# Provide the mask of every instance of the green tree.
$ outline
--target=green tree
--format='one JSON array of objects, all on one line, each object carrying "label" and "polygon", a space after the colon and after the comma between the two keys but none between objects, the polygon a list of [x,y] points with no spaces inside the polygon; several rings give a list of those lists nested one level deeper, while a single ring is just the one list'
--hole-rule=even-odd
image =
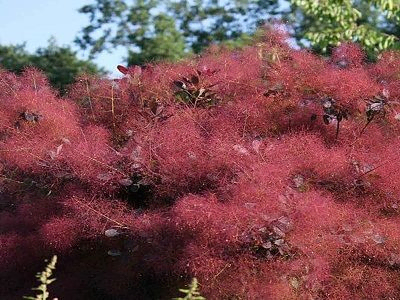
[{"label": "green tree", "polygon": [[54,87],[63,93],[65,92],[66,86],[72,83],[78,74],[86,72],[87,73],[104,74],[104,70],[96,66],[93,62],[86,60],[82,60],[77,57],[77,53],[68,46],[58,46],[54,38],[51,38],[47,47],[43,47],[36,50],[33,54],[28,52],[25,48],[25,44],[5,46],[0,46],[0,65],[1,67],[18,74],[25,68],[31,66],[35,67],[43,71],[47,76],[53,87]]},{"label": "green tree", "polygon": [[397,0],[364,0],[360,1],[346,0],[327,0],[323,1],[305,0],[291,0],[295,19],[295,32],[296,36],[299,41],[309,41],[316,52],[327,52],[332,47],[337,45],[343,41],[351,41],[360,43],[369,54],[375,54],[382,50],[390,48],[399,48],[400,18],[400,2]]},{"label": "green tree", "polygon": [[0,66],[6,69],[19,73],[26,66],[30,64],[30,55],[25,49],[25,44],[17,44],[19,45],[1,46],[0,44]]},{"label": "green tree", "polygon": [[151,37],[144,37],[138,42],[138,46],[142,51],[129,51],[128,60],[128,65],[138,64],[142,64],[147,61],[161,60],[176,60],[184,56],[185,52],[185,43],[182,35],[175,27],[175,22],[173,18],[165,14],[159,14],[154,19],[154,35]]},{"label": "green tree", "polygon": [[88,50],[92,56],[100,52],[122,46],[128,50],[128,64],[138,64],[151,60],[174,60],[188,53],[197,53],[212,43],[222,43],[234,46],[238,46],[248,43],[259,25],[271,18],[280,18],[288,23],[297,42],[304,46],[311,46],[315,51],[323,53],[343,41],[359,42],[371,54],[390,48],[399,48],[400,24],[400,0],[279,0],[237,0],[233,1],[221,0],[137,0],[130,2],[122,0],[92,0],[95,2],[82,7],[79,11],[89,17],[89,25],[82,30],[76,39],[77,44],[83,49]]},{"label": "green tree", "polygon": [[205,47],[213,43],[220,43],[226,41],[242,40],[246,41],[264,19],[277,13],[279,0],[242,0],[228,1],[208,0],[204,1],[198,0],[136,0],[131,2],[120,0],[95,0],[93,4],[83,6],[79,11],[89,17],[90,24],[83,29],[76,39],[76,43],[84,50],[89,50],[91,57],[102,51],[113,49],[118,46],[126,47],[129,52],[128,62],[132,64],[152,60],[174,60],[188,53],[198,53]]}]

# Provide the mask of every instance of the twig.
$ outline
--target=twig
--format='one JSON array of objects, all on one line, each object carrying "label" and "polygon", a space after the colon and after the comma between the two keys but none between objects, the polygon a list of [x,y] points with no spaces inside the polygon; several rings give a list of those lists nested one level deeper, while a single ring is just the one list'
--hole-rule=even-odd
[{"label": "twig", "polygon": [[129,176],[128,175],[121,171],[109,165],[98,160],[94,158],[89,156],[82,153],[79,154],[95,162],[108,168],[121,174],[125,176]]},{"label": "twig", "polygon": [[219,275],[222,274],[223,271],[227,268],[231,266],[231,265],[230,263],[226,263],[224,267],[213,277],[212,281],[214,284],[214,282]]},{"label": "twig", "polygon": [[384,165],[388,163],[388,161],[384,161],[384,162],[368,171],[363,173],[356,178],[358,179],[368,174],[369,173],[374,171]]},{"label": "twig", "polygon": [[119,222],[111,218],[106,215],[95,209],[89,205],[79,200],[75,197],[73,197],[74,200],[80,204],[84,206],[90,210],[103,217],[109,221],[116,224],[121,227],[125,227],[127,228],[129,227],[125,224]]},{"label": "twig", "polygon": [[114,87],[112,84],[111,89],[111,109],[113,122],[113,126],[114,128],[116,127],[115,120],[114,104]]},{"label": "twig", "polygon": [[96,120],[93,107],[91,97],[90,95],[89,82],[87,77],[85,77],[86,90],[90,106],[91,111],[93,116],[94,121],[96,121]]}]

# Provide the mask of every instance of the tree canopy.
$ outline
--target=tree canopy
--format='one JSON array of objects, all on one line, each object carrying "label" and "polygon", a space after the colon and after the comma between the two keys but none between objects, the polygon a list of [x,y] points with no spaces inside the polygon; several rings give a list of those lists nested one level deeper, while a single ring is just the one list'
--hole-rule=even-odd
[{"label": "tree canopy", "polygon": [[392,0],[370,0],[366,1],[356,0],[328,0],[324,1],[302,0],[279,1],[275,0],[243,0],[227,1],[209,0],[205,1],[195,0],[137,0],[129,2],[122,0],[94,0],[92,4],[81,7],[79,11],[89,17],[89,25],[83,28],[75,40],[77,44],[93,56],[100,52],[119,46],[127,47],[129,64],[136,64],[159,59],[174,60],[188,53],[198,53],[212,43],[223,43],[228,41],[236,45],[244,44],[256,30],[259,25],[274,18],[279,19],[285,22],[298,42],[304,46],[311,45],[314,50],[321,53],[325,52],[342,41],[352,41],[361,43],[368,52],[376,52],[383,49],[399,47],[398,38],[400,34],[400,4]]},{"label": "tree canopy", "polygon": [[350,0],[329,0],[317,2],[313,0],[292,0],[292,9],[297,17],[297,22],[294,22],[296,37],[300,40],[309,41],[316,52],[327,52],[331,46],[335,46],[344,41],[350,41],[360,43],[369,54],[376,53],[385,49],[392,48],[399,48],[400,26],[400,2],[393,0],[358,0],[354,1]]},{"label": "tree canopy", "polygon": [[133,63],[141,63],[149,60],[162,59],[173,60],[187,53],[198,53],[205,47],[213,43],[236,40],[241,40],[254,32],[259,24],[264,21],[267,16],[276,14],[279,7],[278,0],[246,0],[224,1],[209,0],[205,1],[195,0],[191,1],[185,0],[170,1],[148,0],[136,0],[131,2],[119,0],[97,0],[92,4],[83,6],[79,11],[89,17],[89,25],[84,27],[76,39],[76,43],[83,49],[88,50],[92,56],[105,50],[110,50],[117,46],[122,46],[127,48],[129,52],[128,62]]}]

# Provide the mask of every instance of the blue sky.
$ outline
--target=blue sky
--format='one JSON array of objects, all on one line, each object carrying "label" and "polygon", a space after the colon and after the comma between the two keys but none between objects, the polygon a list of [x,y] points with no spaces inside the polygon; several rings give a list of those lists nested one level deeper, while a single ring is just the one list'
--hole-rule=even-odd
[{"label": "blue sky", "polygon": [[[0,44],[3,45],[26,43],[28,51],[33,52],[38,48],[47,46],[47,42],[51,35],[55,37],[59,45],[71,45],[73,49],[78,50],[73,44],[73,40],[82,27],[88,25],[88,19],[85,15],[78,13],[78,9],[87,4],[93,3],[93,1],[77,0],[11,0],[0,0],[0,17],[1,21],[0,32]],[[115,67],[122,62],[125,54],[122,49],[113,53],[105,53],[100,55],[94,62],[115,74],[119,74]],[[83,53],[79,56],[83,58]]]}]

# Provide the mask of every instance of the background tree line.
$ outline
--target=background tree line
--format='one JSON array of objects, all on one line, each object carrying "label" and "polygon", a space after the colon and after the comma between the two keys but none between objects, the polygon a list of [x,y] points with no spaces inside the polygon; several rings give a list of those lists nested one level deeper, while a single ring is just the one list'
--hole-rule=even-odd
[{"label": "background tree line", "polygon": [[237,0],[233,1],[217,0],[170,0],[166,1],[154,0],[93,0],[93,3],[80,8],[79,12],[87,16],[89,22],[77,35],[75,43],[83,51],[89,54],[89,60],[82,60],[77,57],[77,53],[68,46],[59,46],[51,39],[47,47],[38,49],[34,54],[26,52],[24,45],[0,46],[0,65],[7,69],[19,73],[25,66],[32,65],[44,71],[54,86],[62,90],[73,81],[75,76],[82,72],[105,73],[90,60],[103,51],[111,51],[117,47],[124,47],[127,52],[126,63],[130,65],[160,60],[176,60],[186,56],[199,53],[211,44],[221,44],[227,47],[240,47],[250,43],[257,30],[262,24],[280,20],[295,39],[300,46],[308,47],[318,53],[328,53],[332,47],[343,41],[352,41],[360,43],[372,58],[383,49],[400,49],[400,3],[395,0],[327,0],[323,1],[303,0]]},{"label": "background tree line", "polygon": [[72,83],[77,75],[81,73],[103,74],[107,73],[90,60],[83,60],[78,58],[77,52],[72,50],[70,46],[58,46],[54,38],[50,38],[47,46],[39,48],[33,53],[29,53],[25,48],[25,44],[13,45],[0,45],[0,67],[4,68],[17,74],[20,74],[25,67],[33,66],[45,72],[51,84],[54,87],[62,93],[64,93],[68,85]]}]

